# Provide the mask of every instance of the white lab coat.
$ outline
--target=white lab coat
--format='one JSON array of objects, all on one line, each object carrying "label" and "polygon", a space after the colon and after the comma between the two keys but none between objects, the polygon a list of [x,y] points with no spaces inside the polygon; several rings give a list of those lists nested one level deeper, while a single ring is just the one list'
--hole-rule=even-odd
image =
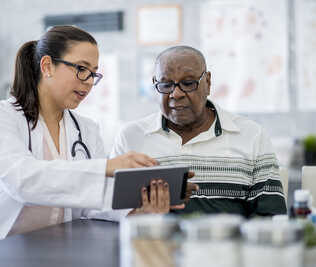
[{"label": "white lab coat", "polygon": [[[83,141],[87,146],[91,154],[92,160],[85,160],[83,154],[77,153],[76,158],[69,161],[61,160],[43,161],[43,129],[40,123],[31,132],[32,154],[28,149],[29,138],[26,120],[23,111],[17,111],[11,104],[15,99],[0,101],[0,239],[5,238],[16,220],[24,205],[41,205],[72,208],[68,210],[68,220],[89,214],[89,209],[104,210],[105,206],[106,176],[105,178],[106,162],[103,143],[100,136],[98,126],[90,120],[75,114],[80,127]],[[68,158],[72,159],[70,151],[73,143],[78,139],[78,131],[68,112],[64,112],[64,116],[68,151]]]}]

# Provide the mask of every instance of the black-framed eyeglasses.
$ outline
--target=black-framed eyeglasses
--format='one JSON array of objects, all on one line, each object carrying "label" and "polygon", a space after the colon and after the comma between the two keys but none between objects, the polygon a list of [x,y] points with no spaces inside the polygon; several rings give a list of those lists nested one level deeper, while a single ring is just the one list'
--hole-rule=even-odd
[{"label": "black-framed eyeglasses", "polygon": [[93,79],[93,85],[97,85],[100,80],[101,80],[103,76],[101,73],[97,73],[90,71],[87,67],[73,63],[60,59],[56,58],[52,58],[53,61],[59,62],[65,64],[65,65],[73,67],[77,69],[77,75],[76,73],[77,78],[81,81],[87,81],[91,76]]},{"label": "black-framed eyeglasses", "polygon": [[197,89],[203,77],[206,72],[206,69],[201,75],[198,80],[183,80],[176,83],[174,81],[164,82],[159,82],[155,80],[154,81],[154,85],[158,92],[164,94],[169,94],[173,92],[177,86],[184,92],[191,92]]}]

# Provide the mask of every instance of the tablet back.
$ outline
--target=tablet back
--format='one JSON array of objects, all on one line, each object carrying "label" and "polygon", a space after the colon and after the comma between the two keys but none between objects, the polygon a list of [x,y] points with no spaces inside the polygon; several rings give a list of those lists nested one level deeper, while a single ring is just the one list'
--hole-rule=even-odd
[{"label": "tablet back", "polygon": [[143,186],[148,187],[152,179],[158,179],[160,178],[169,183],[170,197],[170,205],[176,205],[181,204],[184,202],[187,180],[187,175],[189,170],[189,166],[181,166],[178,165],[174,166],[159,166],[147,168],[124,169],[115,171],[114,176],[114,188],[112,206],[113,209],[124,209],[141,207],[141,189]]}]

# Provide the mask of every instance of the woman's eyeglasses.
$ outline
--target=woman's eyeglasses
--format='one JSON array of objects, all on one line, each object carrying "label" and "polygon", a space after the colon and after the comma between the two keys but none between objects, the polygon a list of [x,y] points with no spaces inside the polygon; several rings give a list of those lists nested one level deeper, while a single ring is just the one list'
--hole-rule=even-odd
[{"label": "woman's eyeglasses", "polygon": [[93,79],[93,85],[97,85],[100,80],[101,80],[103,76],[101,73],[97,73],[90,71],[87,67],[73,63],[60,59],[56,58],[52,58],[53,61],[59,62],[65,64],[65,65],[73,67],[77,69],[77,73],[76,75],[78,79],[82,81],[87,81],[91,76]]}]

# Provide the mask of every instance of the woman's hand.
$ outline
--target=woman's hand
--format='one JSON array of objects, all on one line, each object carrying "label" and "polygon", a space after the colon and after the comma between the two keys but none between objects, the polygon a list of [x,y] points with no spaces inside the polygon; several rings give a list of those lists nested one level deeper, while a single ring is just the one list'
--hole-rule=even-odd
[{"label": "woman's hand", "polygon": [[158,165],[158,162],[154,159],[144,154],[131,151],[127,153],[111,159],[107,160],[106,172],[106,176],[113,176],[115,170],[118,169],[133,168],[150,167]]}]

